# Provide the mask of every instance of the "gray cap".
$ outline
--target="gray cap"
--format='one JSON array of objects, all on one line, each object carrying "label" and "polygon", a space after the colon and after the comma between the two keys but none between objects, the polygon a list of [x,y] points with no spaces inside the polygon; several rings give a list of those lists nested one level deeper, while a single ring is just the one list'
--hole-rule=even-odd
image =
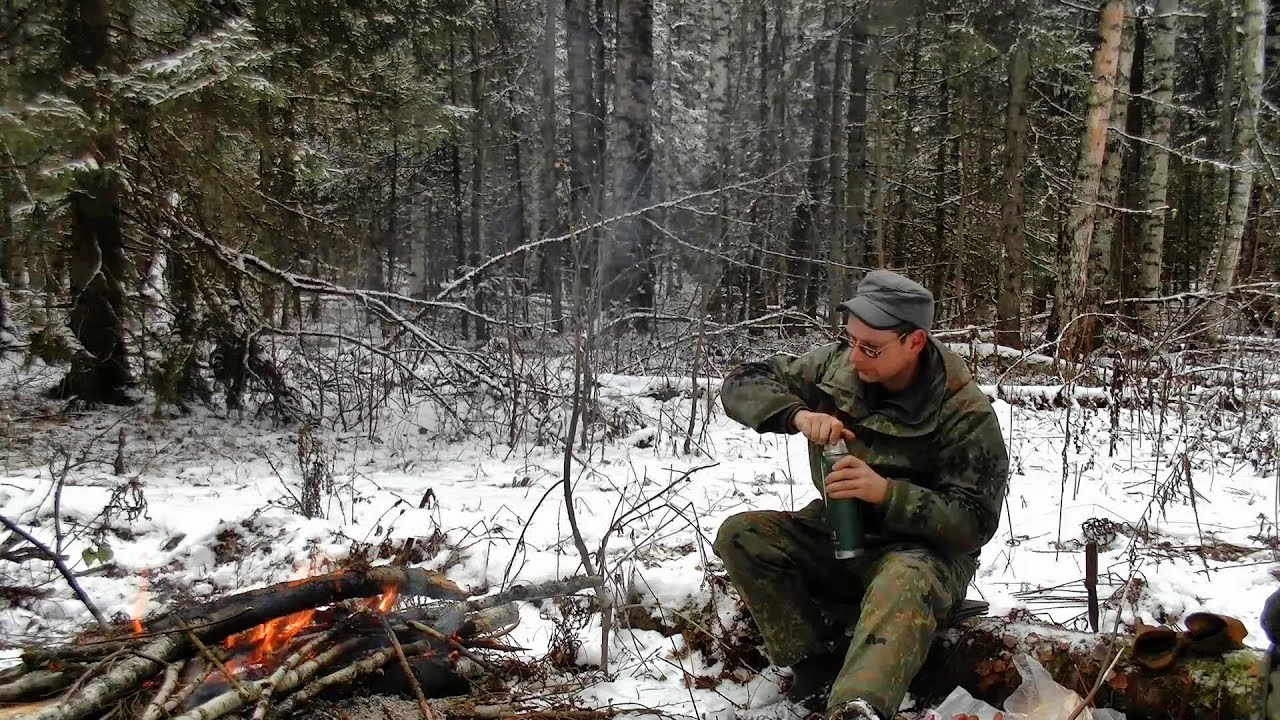
[{"label": "gray cap", "polygon": [[934,314],[934,298],[930,291],[918,283],[900,274],[885,270],[876,270],[867,274],[859,285],[856,296],[841,305],[860,320],[875,329],[888,329],[900,327],[905,324],[928,331],[932,326]]}]

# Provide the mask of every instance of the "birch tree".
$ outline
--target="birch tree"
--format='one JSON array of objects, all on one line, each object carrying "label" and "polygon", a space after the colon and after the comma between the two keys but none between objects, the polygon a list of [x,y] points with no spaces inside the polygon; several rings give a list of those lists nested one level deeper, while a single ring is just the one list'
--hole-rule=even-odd
[{"label": "birch tree", "polygon": [[[1162,287],[1162,266],[1166,219],[1168,211],[1167,200],[1169,157],[1169,145],[1171,140],[1172,108],[1175,73],[1175,57],[1178,22],[1179,0],[1157,0],[1151,33],[1148,116],[1150,124],[1149,142],[1144,145],[1144,170],[1146,175],[1143,231],[1140,257],[1138,288],[1142,297],[1154,298],[1160,295]],[[1141,319],[1148,328],[1152,326],[1159,308],[1154,302],[1141,305]]]},{"label": "birch tree", "polygon": [[1099,24],[1099,42],[1094,55],[1092,78],[1093,84],[1090,92],[1075,176],[1075,196],[1067,227],[1067,250],[1064,267],[1059,275],[1056,309],[1061,330],[1057,354],[1064,358],[1074,358],[1086,351],[1092,339],[1095,319],[1085,314],[1089,275],[1088,259],[1094,239],[1096,205],[1098,197],[1121,45],[1126,3],[1121,0],[1109,0],[1102,7]]},{"label": "birch tree", "polygon": [[[1229,200],[1212,276],[1209,288],[1218,293],[1226,291],[1234,282],[1251,197],[1256,156],[1255,144],[1262,91],[1265,53],[1266,0],[1244,0],[1244,36],[1239,58],[1242,90],[1235,120]],[[1218,301],[1210,304],[1205,313],[1204,322],[1211,333],[1216,332],[1223,315],[1223,303]]]}]

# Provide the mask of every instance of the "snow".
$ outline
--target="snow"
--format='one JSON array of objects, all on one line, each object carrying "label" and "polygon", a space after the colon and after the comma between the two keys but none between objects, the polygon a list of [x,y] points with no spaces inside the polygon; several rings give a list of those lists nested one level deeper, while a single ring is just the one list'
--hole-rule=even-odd
[{"label": "snow", "polygon": [[[292,509],[300,481],[295,430],[203,409],[189,416],[157,421],[145,407],[33,421],[10,409],[30,439],[5,445],[0,462],[0,512],[54,545],[54,504],[65,536],[62,550],[90,597],[110,619],[158,613],[176,590],[207,598],[325,571],[359,545],[443,533],[447,542],[425,563],[476,594],[575,575],[581,568],[563,505],[562,452],[554,447],[506,446],[502,441],[444,440],[418,428],[435,414],[424,406],[387,410],[375,432],[323,432],[335,485],[322,518],[304,519]],[[986,548],[970,596],[988,600],[996,616],[1018,609],[1076,629],[1085,629],[1083,523],[1095,519],[1111,520],[1118,532],[1100,554],[1101,628],[1142,619],[1176,622],[1190,612],[1206,610],[1239,616],[1249,631],[1247,645],[1266,646],[1257,616],[1276,583],[1277,510],[1274,415],[1217,411],[1211,403],[1178,410],[1057,407],[1009,400],[1055,397],[1060,385],[988,387],[1009,443],[1013,473],[1001,529]],[[818,495],[808,480],[804,440],[797,436],[759,435],[725,417],[714,397],[719,384],[699,379],[697,455],[682,454],[693,385],[687,377],[598,376],[600,399],[631,419],[630,431],[574,455],[574,506],[586,545],[594,553],[605,543],[608,567],[656,617],[710,602],[727,625],[735,611],[730,597],[709,585],[707,575],[723,570],[710,547],[724,518],[747,509],[798,509]],[[760,706],[778,698],[776,667],[707,690],[685,687],[684,674],[716,676],[721,670],[696,651],[685,653],[683,637],[614,626],[608,677],[583,689],[586,702],[661,709],[675,716],[728,720],[738,707]],[[0,613],[0,635],[13,659],[22,644],[45,644],[69,638],[92,620],[46,563],[0,564],[7,581],[41,587],[52,595]],[[511,642],[542,658],[555,631],[555,609],[525,604]],[[601,660],[599,617],[577,630],[580,666]],[[110,469],[119,426],[128,432],[127,475],[117,478]],[[53,488],[61,464],[49,462],[59,446],[74,460],[59,494]],[[102,572],[90,555],[109,547],[111,572]],[[1105,390],[1076,388],[1086,396],[1109,397]],[[713,392],[712,417],[704,424],[708,391]],[[17,378],[27,371],[8,362],[5,371]],[[106,518],[103,533],[82,531]],[[1132,582],[1127,601],[1110,603]],[[5,383],[30,394],[31,382]],[[436,502],[417,508],[428,489]]]}]

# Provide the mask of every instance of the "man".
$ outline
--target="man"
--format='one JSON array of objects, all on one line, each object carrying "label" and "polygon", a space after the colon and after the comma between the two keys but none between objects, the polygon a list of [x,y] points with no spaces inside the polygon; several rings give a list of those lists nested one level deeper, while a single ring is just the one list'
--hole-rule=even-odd
[{"label": "man", "polygon": [[[864,278],[855,297],[843,304],[846,338],[797,357],[780,355],[735,368],[723,382],[722,401],[727,415],[759,432],[801,433],[808,439],[812,481],[830,497],[860,499],[866,532],[866,550],[858,559],[836,560],[821,498],[797,512],[755,511],[732,515],[720,528],[714,547],[763,635],[771,661],[793,670],[789,699],[834,720],[893,718],[937,631],[946,625],[976,572],[980,548],[996,534],[1007,484],[1008,458],[998,419],[962,360],[929,336],[935,307],[930,291],[895,272],[873,271]],[[851,452],[827,477],[821,477],[821,450],[844,437]]]}]

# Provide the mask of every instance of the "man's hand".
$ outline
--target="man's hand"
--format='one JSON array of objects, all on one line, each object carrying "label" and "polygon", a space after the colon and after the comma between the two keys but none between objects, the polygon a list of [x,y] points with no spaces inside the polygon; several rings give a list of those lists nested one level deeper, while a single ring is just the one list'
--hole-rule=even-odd
[{"label": "man's hand", "polygon": [[793,423],[798,431],[811,441],[820,445],[830,445],[842,438],[849,442],[854,441],[854,434],[843,426],[841,421],[830,415],[800,409],[793,417]]},{"label": "man's hand", "polygon": [[833,499],[858,499],[879,506],[886,499],[889,485],[888,480],[878,474],[862,459],[850,455],[842,458],[835,463],[833,470],[825,479],[827,497]]}]

